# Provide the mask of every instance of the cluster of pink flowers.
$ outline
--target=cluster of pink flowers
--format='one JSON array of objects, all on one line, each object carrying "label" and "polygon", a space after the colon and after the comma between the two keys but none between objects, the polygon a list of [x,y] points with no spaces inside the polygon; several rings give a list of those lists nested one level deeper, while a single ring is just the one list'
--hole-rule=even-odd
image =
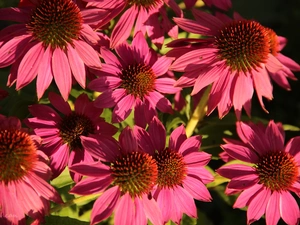
[{"label": "cluster of pink flowers", "polygon": [[[243,109],[251,117],[251,102],[255,91],[263,111],[267,112],[262,99],[273,99],[272,80],[285,89],[290,90],[288,79],[297,80],[293,72],[300,71],[300,65],[281,53],[288,40],[256,21],[246,19],[235,12],[229,17],[232,4],[230,0],[202,0],[209,12],[197,8],[195,0],[184,0],[184,8],[172,0],[20,0],[18,7],[0,8],[0,19],[15,22],[0,31],[0,69],[10,66],[6,89],[0,89],[0,101],[5,101],[11,92],[20,91],[35,82],[36,90],[35,103],[28,106],[28,115],[23,120],[5,115],[0,110],[0,225],[25,225],[30,217],[33,225],[42,224],[51,211],[50,202],[64,206],[60,193],[50,184],[67,169],[73,182],[69,193],[82,196],[99,194],[93,205],[90,218],[91,224],[99,223],[113,215],[115,225],[129,224],[144,225],[149,221],[154,225],[162,225],[170,221],[180,225],[184,215],[197,219],[196,201],[209,202],[213,200],[206,185],[214,181],[214,175],[229,179],[225,194],[238,196],[233,208],[247,208],[247,225],[265,216],[267,225],[276,225],[280,218],[289,225],[297,225],[300,221],[300,214],[297,200],[300,196],[300,137],[294,137],[285,145],[285,136],[282,124],[271,121],[265,124],[240,121]],[[236,132],[241,140],[223,139],[227,143],[220,146],[224,150],[219,156],[227,163],[214,171],[208,171],[212,155],[200,149],[203,138],[199,134],[189,137],[183,125],[173,126],[173,130],[167,128],[165,116],[170,118],[187,104],[182,95],[184,90],[191,90],[190,96],[195,96],[195,103],[207,98],[207,103],[203,107],[208,117],[216,108],[220,119],[226,116],[233,107],[236,119]],[[194,34],[193,38],[178,38],[179,31]],[[166,45],[170,50],[165,54],[158,53]],[[187,17],[185,12],[189,12],[193,19]],[[75,87],[81,91],[72,94]],[[173,39],[166,44],[166,37]]]}]

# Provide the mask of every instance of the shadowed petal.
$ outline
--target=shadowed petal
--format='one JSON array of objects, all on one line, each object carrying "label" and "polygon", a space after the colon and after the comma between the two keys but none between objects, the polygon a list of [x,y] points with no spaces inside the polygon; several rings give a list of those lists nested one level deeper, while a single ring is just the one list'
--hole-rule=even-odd
[{"label": "shadowed petal", "polygon": [[267,205],[265,216],[266,214],[266,221],[268,225],[276,225],[278,222],[280,218],[280,212],[279,208],[280,194],[276,191],[271,194],[268,204]]},{"label": "shadowed petal", "polygon": [[292,195],[287,191],[282,191],[280,195],[280,201],[279,205],[280,209],[280,214],[283,220],[288,224],[295,225],[299,223],[299,207],[296,201]]}]

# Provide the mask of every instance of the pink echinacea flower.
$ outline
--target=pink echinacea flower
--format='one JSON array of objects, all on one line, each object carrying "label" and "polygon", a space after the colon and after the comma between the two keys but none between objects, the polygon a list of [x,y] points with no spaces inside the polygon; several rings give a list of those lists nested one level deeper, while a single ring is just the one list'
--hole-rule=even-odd
[{"label": "pink echinacea flower", "polygon": [[91,45],[96,44],[99,40],[99,36],[92,29],[89,24],[93,25],[105,11],[91,8],[79,8],[75,1],[69,0],[41,0],[37,1],[31,0],[32,3],[24,1],[19,8],[4,8],[0,9],[0,20],[10,20],[18,23],[9,26],[0,31],[0,68],[6,67],[12,65],[7,85],[12,86],[16,81],[16,89],[19,90],[30,83],[37,77],[36,84],[37,94],[38,100],[42,97],[45,91],[54,79],[57,86],[64,99],[67,100],[72,86],[72,78],[73,76],[82,88],[85,88],[86,82],[86,69],[89,68],[97,69],[101,68],[99,54],[95,51]]},{"label": "pink echinacea flower", "polygon": [[88,88],[95,91],[102,92],[99,97],[95,100],[95,106],[102,108],[107,108],[114,107],[112,118],[112,122],[120,122],[126,119],[134,108],[134,116],[136,124],[143,126],[153,118],[156,114],[156,108],[165,113],[172,113],[172,107],[170,101],[162,94],[174,94],[180,91],[181,88],[174,87],[175,80],[169,77],[164,76],[173,60],[165,56],[159,57],[150,49],[142,33],[140,31],[134,38],[130,46],[125,42],[116,47],[116,51],[119,57],[116,57],[112,52],[107,49],[101,49],[101,54],[105,61],[101,70],[94,71],[98,77],[90,82]]},{"label": "pink echinacea flower", "polygon": [[261,124],[256,125],[252,123],[247,124],[242,122],[237,122],[237,133],[242,141],[235,141],[226,140],[227,144],[221,146],[226,153],[231,157],[242,161],[249,164],[237,164],[225,165],[218,169],[216,172],[225,177],[230,179],[226,191],[227,194],[241,193],[232,207],[237,208],[243,208],[247,206],[247,223],[250,224],[265,215],[267,225],[276,225],[281,217],[288,225],[297,225],[300,221],[299,207],[292,193],[299,197],[300,195],[300,136],[293,138],[284,146],[285,134],[281,124],[270,121],[266,127]]},{"label": "pink echinacea flower", "polygon": [[[112,125],[105,122],[103,118],[99,117],[103,110],[98,108],[95,108],[93,102],[90,102],[87,95],[82,94],[75,100],[75,110],[72,111],[69,104],[62,99],[62,97],[54,93],[50,93],[49,98],[50,102],[58,111],[64,115],[62,116],[49,106],[38,104],[30,106],[29,111],[34,117],[25,120],[26,125],[33,129],[36,135],[40,136],[42,139],[42,145],[41,149],[50,157],[50,166],[53,172],[53,176],[52,179],[60,175],[67,165],[70,166],[75,163],[84,162],[93,162],[94,160],[92,156],[82,147],[82,141],[86,139],[93,139],[96,137],[103,142],[110,142],[110,137],[117,132],[117,128]],[[82,178],[79,174],[70,173],[73,180],[77,182]]]},{"label": "pink echinacea flower", "polygon": [[195,17],[195,21],[183,18],[174,18],[175,22],[185,31],[205,36],[205,38],[201,38],[179,39],[172,42],[167,46],[175,48],[166,55],[178,57],[169,69],[185,73],[178,80],[175,85],[179,87],[186,87],[193,86],[192,96],[208,85],[212,85],[209,97],[207,114],[210,114],[217,107],[220,119],[225,116],[233,106],[238,119],[240,119],[242,108],[244,108],[247,114],[251,116],[251,103],[253,94],[255,90],[262,108],[266,111],[263,101],[263,96],[269,100],[273,99],[273,87],[271,83],[271,78],[279,85],[284,88],[289,90],[290,88],[287,78],[296,79],[292,71],[300,71],[300,65],[282,54],[280,52],[286,43],[286,39],[276,35],[274,31],[261,25],[257,21],[243,19],[236,14],[234,20],[224,15],[219,13],[217,17],[205,12],[193,9],[193,13]]},{"label": "pink echinacea flower", "polygon": [[161,209],[164,223],[166,223],[170,220],[174,221],[176,224],[180,224],[183,214],[196,218],[197,216],[197,211],[194,199],[207,202],[211,201],[211,196],[205,184],[212,182],[214,179],[212,175],[204,168],[209,162],[211,158],[211,155],[199,151],[201,143],[201,136],[195,136],[187,138],[183,125],[177,128],[171,133],[168,147],[166,147],[166,130],[156,116],[149,124],[148,133],[142,128],[135,126],[134,130],[135,134],[138,138],[139,145],[145,151],[150,153],[156,161],[158,168],[158,174],[157,183],[154,187],[152,193],[153,198],[157,201],[158,205]]},{"label": "pink echinacea flower", "polygon": [[21,128],[21,123],[17,118],[11,117],[6,118],[6,117],[0,114],[0,200],[0,225],[26,225],[25,215],[37,220],[41,221],[48,212],[50,208],[49,200],[58,203],[63,203],[59,195],[56,191],[47,181],[51,176],[51,169],[47,166],[48,158],[43,152],[38,149],[40,138],[34,135],[29,135],[27,131]]},{"label": "pink echinacea flower", "polygon": [[80,163],[74,165],[69,168],[72,171],[88,177],[82,180],[73,187],[70,192],[80,195],[101,194],[95,202],[91,214],[91,225],[95,224],[106,219],[114,212],[114,225],[127,225],[131,224],[142,225],[147,225],[147,219],[149,219],[153,225],[163,225],[160,209],[151,194],[152,189],[156,182],[158,174],[157,165],[155,159],[150,155],[142,150],[138,145],[138,139],[130,128],[126,127],[121,133],[119,137],[120,145],[112,143],[109,147],[100,149],[98,143],[89,140],[83,143],[88,151],[96,158],[101,159],[98,162],[86,164]]}]

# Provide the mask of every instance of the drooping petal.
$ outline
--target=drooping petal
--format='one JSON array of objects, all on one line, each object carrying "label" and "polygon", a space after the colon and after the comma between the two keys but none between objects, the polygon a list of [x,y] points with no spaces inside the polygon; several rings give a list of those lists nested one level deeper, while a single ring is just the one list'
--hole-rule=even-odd
[{"label": "drooping petal", "polygon": [[116,105],[113,111],[112,120],[112,122],[119,122],[123,121],[128,117],[132,110],[135,105],[135,98],[133,95],[129,94],[120,100]]},{"label": "drooping petal", "polygon": [[91,217],[91,224],[93,225],[107,218],[111,215],[117,204],[120,197],[121,193],[118,186],[115,186],[105,191],[95,202],[92,210]]},{"label": "drooping petal", "polygon": [[134,202],[129,193],[125,193],[120,199],[117,206],[115,210],[115,216],[114,221],[116,225],[127,224],[133,224],[134,216]]},{"label": "drooping petal", "polygon": [[83,89],[85,88],[86,78],[86,73],[84,63],[77,53],[77,51],[69,44],[68,43],[67,50],[67,54],[69,62],[70,67],[73,74],[76,80]]},{"label": "drooping petal", "polygon": [[69,96],[72,84],[72,78],[71,71],[67,56],[63,50],[59,48],[57,48],[53,51],[52,62],[52,66],[54,79],[57,86],[64,100],[67,101]]},{"label": "drooping petal", "polygon": [[267,206],[265,216],[266,214],[266,221],[268,225],[276,225],[278,222],[280,218],[280,206],[279,208],[280,200],[280,193],[279,193],[276,191],[274,191],[271,195],[268,203]]},{"label": "drooping petal", "polygon": [[83,41],[79,40],[74,40],[73,43],[75,47],[75,49],[77,53],[80,57],[86,66],[93,69],[99,69],[101,68],[101,64],[100,59],[96,51],[89,45]]},{"label": "drooping petal", "polygon": [[253,198],[249,204],[249,206],[247,212],[247,218],[248,224],[252,223],[252,222],[256,221],[261,218],[264,213],[265,213],[267,205],[269,201],[271,195],[271,191],[269,189],[265,188],[264,190],[256,194],[255,198]]},{"label": "drooping petal", "polygon": [[204,184],[197,178],[192,176],[187,176],[183,181],[183,185],[184,187],[193,197],[194,198],[201,201],[209,202],[213,199],[212,198],[208,190]]},{"label": "drooping petal", "polygon": [[279,205],[280,209],[280,214],[282,218],[287,224],[291,224],[295,225],[299,223],[300,217],[299,212],[299,206],[295,199],[291,194],[290,192],[286,191],[282,191],[280,194],[280,201]]},{"label": "drooping petal", "polygon": [[50,46],[49,45],[44,53],[44,54],[38,69],[37,84],[36,82],[37,89],[37,93],[38,99],[40,99],[51,83],[53,79],[52,62],[52,51]]},{"label": "drooping petal", "polygon": [[133,5],[128,9],[127,9],[123,15],[122,15],[117,23],[114,28],[112,32],[110,46],[112,48],[114,48],[119,44],[125,41],[128,37],[130,33],[134,23],[136,17],[138,12],[138,10],[135,5]]},{"label": "drooping petal", "polygon": [[223,144],[225,145],[221,145],[222,149],[227,152],[230,156],[236,159],[243,160],[241,161],[252,163],[257,163],[259,160],[259,156],[254,150],[249,148],[249,147],[239,145],[231,144]]},{"label": "drooping petal", "polygon": [[22,60],[19,66],[18,71],[16,86],[16,89],[19,90],[30,83],[37,75],[39,66],[43,57],[44,52],[44,48],[41,43],[38,43],[32,47],[25,55]]},{"label": "drooping petal", "polygon": [[231,179],[237,177],[253,174],[255,174],[256,171],[255,168],[246,165],[240,164],[233,164],[231,165],[227,165],[223,166],[217,170],[217,173],[227,178]]}]

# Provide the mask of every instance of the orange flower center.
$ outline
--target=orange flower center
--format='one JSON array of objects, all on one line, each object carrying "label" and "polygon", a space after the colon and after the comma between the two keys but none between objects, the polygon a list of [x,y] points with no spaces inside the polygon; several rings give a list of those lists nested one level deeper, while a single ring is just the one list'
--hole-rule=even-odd
[{"label": "orange flower center", "polygon": [[75,150],[82,149],[82,146],[80,136],[86,136],[90,134],[93,134],[95,130],[95,127],[92,121],[86,115],[80,114],[74,112],[70,114],[66,116],[65,116],[59,125],[60,133],[60,137],[63,139],[64,143],[68,143],[69,146],[71,150]]},{"label": "orange flower center", "polygon": [[12,129],[6,129],[4,130],[0,130],[0,182],[4,182],[6,184],[12,181],[16,181],[20,179],[24,176],[30,171],[31,171],[34,165],[37,160],[36,147],[29,134],[20,130]]},{"label": "orange flower center", "polygon": [[158,180],[157,182],[160,187],[164,187],[171,188],[177,185],[182,185],[183,180],[185,177],[187,172],[186,169],[186,165],[183,159],[182,155],[167,148],[165,150],[160,152],[156,152],[155,157],[156,162],[157,160],[158,168]]},{"label": "orange flower center", "polygon": [[261,158],[259,163],[255,167],[257,172],[259,176],[260,182],[262,184],[273,191],[284,191],[289,189],[298,178],[299,175],[298,168],[294,159],[291,155],[285,152],[281,151],[275,152],[270,152],[265,155]]},{"label": "orange flower center", "polygon": [[72,44],[73,39],[78,39],[81,29],[82,20],[82,16],[80,10],[76,4],[71,0],[42,0],[37,7],[33,10],[30,21],[27,25],[28,29],[32,32],[34,37],[43,43],[46,48],[49,44],[53,49],[59,47],[63,49],[67,46],[68,42]]},{"label": "orange flower center", "polygon": [[158,174],[157,165],[154,159],[149,155],[145,153],[139,152],[132,152],[125,155],[120,156],[116,161],[111,163],[110,167],[112,172],[112,176],[114,177],[113,185],[118,185],[123,193],[129,193],[132,197],[139,196],[143,194],[149,194],[151,190],[156,183]]},{"label": "orange flower center", "polygon": [[270,43],[269,36],[267,31],[262,25],[257,22],[250,20],[241,20],[239,21],[234,21],[229,24],[220,30],[219,29],[219,34],[215,38],[215,44],[219,51],[219,57],[226,61],[227,66],[229,66],[232,71],[243,72],[249,72],[259,67],[261,63],[266,63],[268,55],[270,48]]},{"label": "orange flower center", "polygon": [[269,28],[265,28],[267,31],[268,37],[269,35],[270,43],[270,51],[272,55],[276,56],[278,54],[279,50],[279,42],[277,34],[271,29]]},{"label": "orange flower center", "polygon": [[122,82],[121,87],[127,90],[127,94],[131,94],[142,99],[143,99],[145,95],[154,90],[154,85],[156,77],[153,71],[149,66],[140,64],[136,64],[138,65],[129,65],[127,68],[122,70],[122,72],[121,76]]}]

